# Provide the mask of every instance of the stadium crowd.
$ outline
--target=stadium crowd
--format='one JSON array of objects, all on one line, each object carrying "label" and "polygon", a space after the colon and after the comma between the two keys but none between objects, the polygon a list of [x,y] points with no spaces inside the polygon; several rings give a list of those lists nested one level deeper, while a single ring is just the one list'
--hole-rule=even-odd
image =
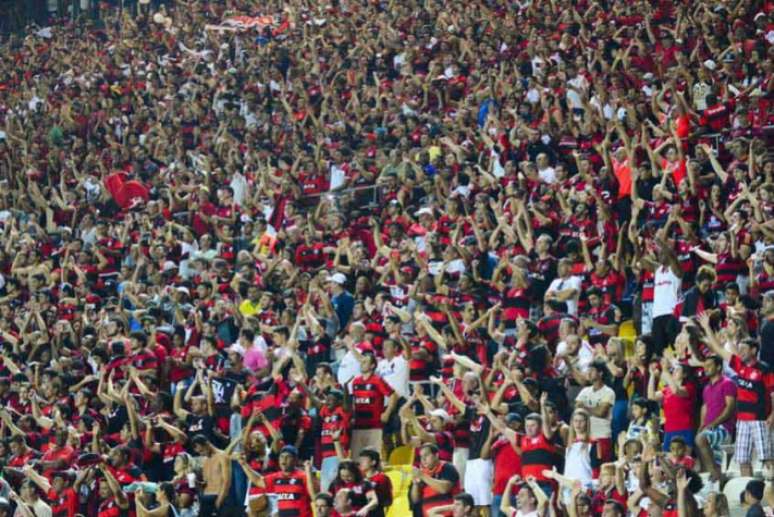
[{"label": "stadium crowd", "polygon": [[[0,516],[32,517],[385,516],[402,496],[413,516],[729,517],[729,507],[760,517],[774,505],[774,156],[774,3],[770,0],[316,1],[175,1],[157,9],[145,1],[103,7],[101,23],[58,18],[0,42],[0,467]],[[386,458],[412,448],[406,495],[391,484]],[[734,476],[745,480],[734,501],[723,493]]]}]

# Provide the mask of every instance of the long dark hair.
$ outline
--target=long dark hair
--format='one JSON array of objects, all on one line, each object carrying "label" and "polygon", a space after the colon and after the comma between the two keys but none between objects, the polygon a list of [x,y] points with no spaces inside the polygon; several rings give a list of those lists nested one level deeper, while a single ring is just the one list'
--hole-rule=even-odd
[{"label": "long dark hair", "polygon": [[159,486],[159,490],[164,493],[168,501],[173,505],[175,501],[175,488],[173,484],[169,482],[162,482]]},{"label": "long dark hair", "polygon": [[341,471],[344,469],[349,470],[353,475],[354,481],[357,485],[363,481],[363,475],[358,465],[355,461],[351,460],[345,460],[340,462],[337,473],[336,480],[337,484],[339,483],[343,484],[344,483],[341,477]]}]

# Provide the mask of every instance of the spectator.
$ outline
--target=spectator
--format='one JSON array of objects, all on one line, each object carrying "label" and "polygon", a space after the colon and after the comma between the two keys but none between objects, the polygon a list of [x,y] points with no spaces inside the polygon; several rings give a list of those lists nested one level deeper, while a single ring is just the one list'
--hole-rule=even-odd
[{"label": "spectator", "polygon": [[[757,452],[768,466],[774,461],[771,457],[771,437],[766,427],[767,419],[771,421],[771,400],[774,396],[774,379],[765,366],[757,360],[759,343],[748,338],[739,345],[739,355],[732,354],[712,341],[707,342],[714,352],[728,362],[736,374],[737,394],[737,403],[736,456],[742,474],[748,476],[752,475],[751,458],[752,448],[755,447]],[[700,320],[703,328],[709,327],[709,318],[706,313]]]},{"label": "spectator", "polygon": [[343,392],[333,389],[326,394],[325,405],[320,408],[321,430],[320,437],[321,473],[320,482],[321,490],[326,491],[338,471],[339,459],[335,446],[337,442],[344,456],[348,455],[350,440],[350,416],[343,405]]},{"label": "spectator", "polygon": [[518,450],[519,436],[523,431],[524,420],[518,413],[510,413],[505,416],[505,424],[516,433],[510,437],[496,431],[488,454],[492,457],[494,466],[493,487],[493,495],[491,517],[499,517],[502,498],[507,482],[513,476],[521,473],[521,456]]},{"label": "spectator", "polygon": [[509,481],[504,492],[501,509],[504,514],[509,517],[535,517],[542,514],[548,502],[548,500],[543,491],[532,478],[528,478],[527,482],[522,484],[517,493],[517,508],[514,508],[511,503],[511,495],[515,485],[521,481],[520,476],[514,476]]},{"label": "spectator", "polygon": [[210,443],[204,435],[199,434],[192,437],[192,446],[197,455],[202,456],[202,474],[204,486],[200,502],[201,507],[200,511],[202,515],[220,515],[225,512],[230,503],[227,499],[231,483],[231,464],[224,452],[217,449]]},{"label": "spectator", "polygon": [[590,432],[588,438],[596,444],[597,457],[602,463],[610,460],[612,453],[612,412],[615,401],[615,393],[606,383],[606,379],[609,373],[605,364],[601,362],[593,362],[589,369],[591,385],[582,389],[575,400],[576,408],[583,409],[588,412],[590,423]]},{"label": "spectator", "polygon": [[761,310],[761,315],[765,318],[761,324],[760,333],[760,357],[761,361],[769,365],[774,364],[774,291],[767,291],[763,297],[763,306]]},{"label": "spectator", "polygon": [[[333,2],[331,6],[294,0],[267,2],[139,1],[90,3],[87,13],[75,2],[0,2],[0,461],[5,467],[0,497],[24,491],[31,480],[53,513],[91,515],[311,513],[313,500],[328,514],[383,511],[390,499],[380,451],[396,459],[434,444],[444,472],[420,472],[415,514],[437,495],[447,513],[499,513],[508,480],[533,482],[557,497],[545,506],[526,490],[519,512],[594,517],[601,514],[698,515],[693,495],[710,502],[705,514],[721,513],[711,486],[698,495],[694,459],[717,480],[717,446],[733,444],[744,474],[752,474],[752,448],[771,474],[770,328],[774,266],[774,162],[772,155],[772,16],[770,2],[476,2]],[[318,500],[315,467],[326,489],[344,460],[346,475],[363,480]],[[453,499],[452,470],[474,500]],[[379,507],[362,495],[371,481]],[[397,496],[392,512],[406,513],[404,498]],[[728,383],[736,384],[735,418]],[[11,500],[10,512],[31,513]]]},{"label": "spectator", "polygon": [[337,315],[340,329],[347,328],[354,306],[354,299],[350,293],[344,288],[346,281],[346,276],[340,273],[336,273],[327,278],[331,292],[331,302]]},{"label": "spectator", "polygon": [[362,355],[361,366],[362,374],[354,378],[351,385],[352,410],[355,417],[353,426],[351,446],[353,456],[357,457],[362,449],[367,447],[380,448],[382,443],[382,434],[383,426],[389,419],[397,404],[398,396],[387,383],[375,373],[376,365],[376,360],[373,354],[367,353]]},{"label": "spectator", "polygon": [[238,462],[253,485],[263,490],[275,499],[277,512],[293,512],[302,517],[310,517],[312,513],[312,499],[317,497],[317,487],[311,473],[311,464],[307,461],[303,471],[297,468],[298,451],[295,447],[287,445],[283,447],[279,455],[279,470],[264,476],[252,469],[246,462],[244,457],[240,456]]},{"label": "spectator", "polygon": [[702,393],[701,422],[696,439],[696,444],[702,464],[710,473],[710,478],[715,481],[720,481],[721,472],[720,467],[715,460],[715,454],[721,446],[730,444],[734,431],[736,417],[735,413],[737,396],[736,387],[732,381],[722,374],[722,359],[717,356],[711,356],[704,361],[704,372],[708,379]]},{"label": "spectator", "polygon": [[471,517],[476,515],[473,497],[469,494],[463,492],[455,495],[453,504],[434,508],[428,513],[429,517],[437,517],[451,513],[452,517]]},{"label": "spectator", "polygon": [[359,469],[363,473],[364,479],[372,484],[378,498],[379,508],[383,513],[387,512],[393,501],[393,488],[390,478],[386,475],[382,469],[380,452],[373,449],[366,448],[361,451],[359,458]]},{"label": "spectator", "polygon": [[459,485],[459,475],[451,463],[443,462],[439,459],[437,446],[433,444],[426,444],[420,450],[420,458],[421,468],[414,467],[412,471],[412,482],[410,494],[412,504],[416,507],[423,517],[428,517],[434,508],[453,504],[453,497],[460,492]]},{"label": "spectator", "polygon": [[549,286],[546,295],[546,299],[566,303],[567,309],[567,313],[571,316],[577,317],[578,313],[578,302],[581,292],[581,279],[571,274],[572,263],[567,259],[560,260],[557,268],[558,276]]},{"label": "spectator", "polygon": [[765,515],[761,504],[763,499],[765,485],[763,481],[757,480],[751,480],[747,484],[743,493],[744,502],[747,506],[746,517],[759,517]]},{"label": "spectator", "polygon": [[330,486],[330,491],[336,498],[341,490],[347,493],[347,505],[350,511],[354,513],[360,512],[362,514],[372,516],[384,516],[383,507],[380,506],[375,485],[364,478],[364,476],[359,467],[354,461],[348,460],[344,460],[339,464],[337,474]]},{"label": "spectator", "polygon": [[664,349],[666,344],[673,342],[677,334],[674,312],[678,304],[681,280],[683,272],[674,253],[666,244],[662,244],[659,257],[659,261],[654,273],[653,307],[652,318],[652,333],[656,346],[655,352],[658,353]]},{"label": "spectator", "polygon": [[334,506],[334,499],[331,495],[326,492],[323,492],[318,494],[315,498],[314,503],[315,514],[319,517],[331,517]]},{"label": "spectator", "polygon": [[[656,365],[652,364],[647,396],[651,400],[661,402],[664,410],[664,429],[665,433],[663,443],[664,450],[668,452],[672,438],[681,437],[687,446],[693,448],[695,440],[693,416],[696,403],[696,388],[693,378],[693,369],[689,365],[672,363],[664,357],[661,362],[660,368]],[[657,391],[656,386],[660,379],[664,385],[663,390]]]},{"label": "spectator", "polygon": [[13,491],[10,496],[17,506],[15,516],[26,516],[31,514],[42,517],[52,517],[53,513],[51,507],[42,500],[35,485],[32,480],[27,480],[22,484],[20,496]]}]

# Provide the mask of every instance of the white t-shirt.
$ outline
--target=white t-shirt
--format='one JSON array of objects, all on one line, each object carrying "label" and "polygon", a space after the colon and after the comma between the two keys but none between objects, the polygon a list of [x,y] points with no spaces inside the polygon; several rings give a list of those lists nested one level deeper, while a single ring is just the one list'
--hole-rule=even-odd
[{"label": "white t-shirt", "polygon": [[579,109],[583,107],[581,96],[579,92],[584,92],[588,90],[589,84],[587,80],[584,76],[580,74],[567,82],[575,89],[567,88],[566,93],[567,101],[571,109]]},{"label": "white t-shirt", "polygon": [[[577,359],[576,368],[581,372],[585,374],[587,372],[589,365],[594,361],[594,352],[591,346],[586,340],[582,340],[580,347],[577,353]],[[557,356],[565,354],[567,350],[567,344],[564,340],[557,344],[556,353]],[[565,360],[558,365],[557,370],[560,375],[566,375],[569,371],[569,366]]]},{"label": "white t-shirt", "polygon": [[577,316],[578,310],[578,300],[582,285],[582,282],[580,278],[576,276],[570,276],[564,279],[560,278],[554,279],[547,290],[547,293],[553,292],[557,292],[572,288],[576,290],[575,296],[566,300],[568,315]]},{"label": "white t-shirt", "polygon": [[546,183],[551,184],[555,183],[557,179],[556,174],[554,168],[549,166],[545,168],[538,171],[538,175],[542,182]]},{"label": "white t-shirt", "polygon": [[[615,402],[615,393],[612,388],[605,386],[597,390],[592,386],[587,386],[581,390],[576,399],[576,402],[580,402],[585,406],[591,408],[595,408],[604,404],[609,404],[611,408]],[[590,439],[610,438],[613,435],[611,431],[612,409],[609,413],[611,418],[602,418],[590,415]]]},{"label": "white t-shirt", "polygon": [[654,297],[652,314],[653,318],[669,314],[672,314],[678,302],[681,288],[681,279],[675,275],[670,267],[660,266],[655,270],[654,281]]},{"label": "white t-shirt", "polygon": [[[593,480],[593,473],[591,463],[591,443],[577,441],[567,446],[565,458],[564,476],[581,482],[584,487],[588,487],[592,486]],[[570,504],[572,500],[572,491],[566,488],[562,489],[562,498],[565,504]]]},{"label": "white t-shirt", "polygon": [[584,485],[591,484],[593,477],[590,452],[591,447],[591,443],[577,441],[569,446],[566,450],[566,458],[565,462],[564,475],[572,479],[580,480]]},{"label": "white t-shirt", "polygon": [[[29,504],[26,506],[31,507],[33,514],[37,517],[50,517],[53,515],[51,507],[39,498],[33,504]],[[18,507],[14,514],[14,517],[20,517],[28,514],[22,512]]]},{"label": "white t-shirt", "polygon": [[383,358],[377,363],[376,373],[385,380],[396,393],[401,397],[406,398],[410,398],[409,389],[409,365],[405,358],[401,356],[397,356],[390,360]]},{"label": "white t-shirt", "polygon": [[357,358],[351,351],[347,350],[343,357],[341,358],[337,372],[337,380],[340,385],[348,387],[347,388],[350,392],[350,383],[356,376],[361,374],[361,369],[359,360]]},{"label": "white t-shirt", "polygon": [[338,166],[333,164],[330,168],[330,191],[333,191],[341,187],[345,184],[346,178],[346,171]]}]

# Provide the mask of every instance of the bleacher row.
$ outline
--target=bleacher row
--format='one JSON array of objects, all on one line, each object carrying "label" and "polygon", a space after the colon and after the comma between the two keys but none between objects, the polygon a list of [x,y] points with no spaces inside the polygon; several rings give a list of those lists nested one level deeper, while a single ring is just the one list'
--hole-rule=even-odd
[{"label": "bleacher row", "polygon": [[[405,517],[411,514],[409,503],[409,493],[411,485],[411,474],[414,461],[414,449],[406,445],[395,448],[391,453],[385,468],[385,473],[390,479],[393,489],[393,503],[388,512],[386,517]],[[740,475],[740,468],[734,457],[735,444],[729,444],[721,448],[722,470],[727,479],[722,491],[728,500],[731,517],[742,517],[745,513],[741,503],[741,495],[744,491],[747,484],[754,477],[744,477]],[[633,351],[633,346],[636,339],[636,331],[632,320],[627,320],[620,325],[619,335],[626,344],[626,350],[627,358]],[[704,501],[711,492],[720,492],[719,482],[712,482],[709,477],[709,473],[701,473],[704,486],[698,497]],[[765,472],[762,460],[754,456],[753,468],[756,478],[769,480],[774,479],[774,472]]]}]

